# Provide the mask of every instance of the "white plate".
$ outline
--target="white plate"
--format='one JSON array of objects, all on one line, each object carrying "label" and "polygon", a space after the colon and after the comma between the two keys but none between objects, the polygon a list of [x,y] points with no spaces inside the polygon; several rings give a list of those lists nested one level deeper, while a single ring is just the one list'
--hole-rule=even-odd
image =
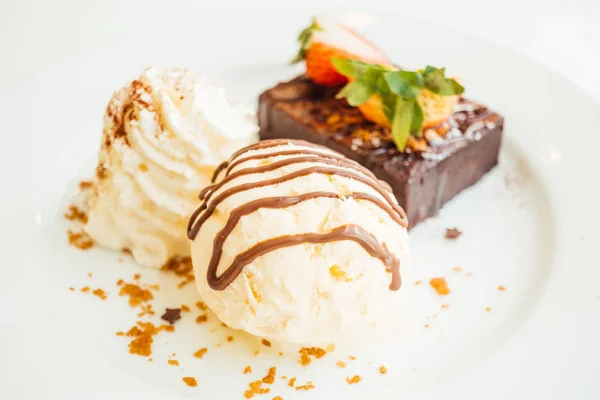
[{"label": "white plate", "polygon": [[[395,15],[351,14],[352,19],[396,61],[408,66],[444,65],[461,77],[470,97],[484,102],[507,117],[501,165],[446,206],[440,216],[418,226],[411,235],[415,261],[414,273],[403,289],[407,306],[395,316],[406,327],[392,343],[368,343],[351,351],[358,360],[348,361],[350,350],[336,351],[302,369],[293,353],[278,356],[278,349],[262,347],[256,339],[221,328],[214,318],[201,327],[190,314],[177,323],[176,333],[162,333],[155,338],[153,362],[127,353],[127,340],[114,334],[131,326],[137,317],[124,298],[117,296],[116,280],[141,272],[144,282],[161,284],[153,307],[158,311],[184,303],[192,305],[197,298],[192,287],[177,291],[173,277],[140,268],[128,260],[117,262],[121,255],[98,249],[82,252],[67,245],[66,231],[71,225],[61,217],[79,179],[91,175],[99,142],[102,112],[112,92],[147,65],[186,65],[219,81],[239,100],[254,104],[259,91],[297,72],[284,64],[295,51],[295,34],[309,19],[309,10],[288,14],[274,13],[248,18],[242,13],[191,15],[182,18],[142,21],[146,29],[120,41],[76,55],[0,96],[2,120],[1,177],[3,188],[0,234],[3,247],[0,337],[0,398],[70,398],[183,398],[240,399],[250,380],[262,378],[270,365],[301,383],[312,380],[317,388],[309,392],[294,391],[278,378],[267,398],[348,398],[466,399],[499,398],[596,399],[600,397],[600,283],[597,191],[589,188],[598,182],[597,150],[600,146],[600,107],[569,81],[516,54],[451,32],[403,20]],[[426,283],[433,276],[446,276],[453,293],[440,298]],[[87,285],[109,291],[107,301],[67,289]],[[445,228],[458,226],[465,234],[453,242],[443,239]],[[182,376],[196,376],[200,386],[191,389],[182,382]],[[344,378],[359,374],[364,381],[350,387]],[[210,349],[201,361],[191,354],[202,346]],[[181,367],[167,365],[170,353],[176,353]],[[346,369],[335,368],[338,359],[349,362]],[[241,374],[246,364],[253,366],[253,375]],[[390,369],[386,376],[377,371],[382,363]],[[224,339],[229,333],[237,338],[231,344]]]}]

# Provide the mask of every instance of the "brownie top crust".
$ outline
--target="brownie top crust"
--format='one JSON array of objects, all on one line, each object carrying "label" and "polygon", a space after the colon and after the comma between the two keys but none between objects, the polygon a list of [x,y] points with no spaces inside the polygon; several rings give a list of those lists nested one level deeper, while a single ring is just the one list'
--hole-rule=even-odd
[{"label": "brownie top crust", "polygon": [[390,129],[381,126],[366,120],[358,109],[349,105],[345,100],[334,97],[340,88],[328,88],[316,85],[305,76],[300,76],[290,81],[281,83],[263,93],[259,100],[259,121],[262,133],[269,131],[270,119],[274,110],[282,112],[308,132],[313,132],[311,140],[336,150],[370,168],[385,166],[388,173],[396,179],[409,182],[454,153],[474,142],[479,141],[490,132],[503,127],[503,117],[486,106],[464,98],[455,106],[454,111],[448,120],[424,131],[423,136],[426,140],[415,141],[413,146],[408,147],[405,152],[400,152],[392,140]]}]

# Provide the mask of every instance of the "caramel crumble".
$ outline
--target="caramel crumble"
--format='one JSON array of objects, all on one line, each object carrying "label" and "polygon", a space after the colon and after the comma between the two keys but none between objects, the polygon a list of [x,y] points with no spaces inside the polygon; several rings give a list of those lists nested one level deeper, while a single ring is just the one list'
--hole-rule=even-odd
[{"label": "caramel crumble", "polygon": [[201,315],[196,318],[196,323],[201,324],[199,323],[203,323],[207,321],[207,315],[205,314],[203,315]]},{"label": "caramel crumble", "polygon": [[[203,356],[207,353],[208,349],[206,348],[202,348],[195,352],[194,355],[197,358],[203,358]],[[245,374],[245,371],[244,372]]]},{"label": "caramel crumble", "polygon": [[264,346],[269,347],[271,347],[271,342],[266,339],[262,339],[261,342]]},{"label": "caramel crumble", "polygon": [[443,296],[448,295],[451,291],[449,287],[447,285],[446,279],[442,277],[437,277],[439,278],[433,278],[430,280],[430,284],[436,291],[439,295]]},{"label": "caramel crumble", "polygon": [[430,324],[424,324],[424,328],[427,329],[430,327]]},{"label": "caramel crumble", "polygon": [[178,288],[182,288],[188,284],[194,281],[193,266],[190,257],[183,257],[177,256],[172,258],[164,265],[161,268],[162,271],[172,272],[177,276],[184,279],[178,283]]},{"label": "caramel crumble", "polygon": [[177,360],[171,359],[169,361],[168,359],[168,364],[171,365],[175,366],[179,366],[179,362]]},{"label": "caramel crumble", "polygon": [[149,304],[145,305],[141,305],[141,311],[138,315],[138,317],[142,317],[146,315],[151,316],[155,315],[155,313],[153,309],[152,304]]},{"label": "caramel crumble", "polygon": [[182,379],[188,386],[193,387],[197,387],[198,385],[197,380],[193,377],[183,377]]},{"label": "caramel crumble", "polygon": [[346,380],[348,384],[355,384],[361,382],[362,378],[358,375],[354,375],[353,377],[347,377]]},{"label": "caramel crumble", "polygon": [[384,366],[386,365],[381,365],[379,368],[379,372],[384,375],[388,372],[388,369]]},{"label": "caramel crumble", "polygon": [[349,359],[352,360],[356,360],[356,357],[353,355],[349,355]]},{"label": "caramel crumble", "polygon": [[498,291],[504,291],[507,289],[502,285],[500,285],[497,287]]},{"label": "caramel crumble", "polygon": [[70,292],[71,291],[75,291],[75,288],[73,287],[69,287]]},{"label": "caramel crumble", "polygon": [[346,363],[346,362],[339,360],[336,364],[337,367],[341,368],[345,368],[347,364]]},{"label": "caramel crumble", "polygon": [[415,286],[419,286],[422,282],[421,280],[416,280],[415,282]]},{"label": "caramel crumble", "polygon": [[276,376],[276,367],[270,367],[266,376],[262,378],[262,382],[266,383],[267,384],[273,384],[275,380]]},{"label": "caramel crumble", "polygon": [[99,288],[93,291],[92,294],[98,297],[103,300],[105,300],[107,297],[106,293],[101,289]]},{"label": "caramel crumble", "polygon": [[69,220],[73,221],[77,221],[82,223],[85,224],[88,222],[88,218],[87,214],[79,209],[78,207],[74,205],[70,205],[67,212],[64,213],[64,217]]},{"label": "caramel crumble", "polygon": [[227,342],[232,342],[234,339],[234,337],[232,336],[228,336],[227,338]]},{"label": "caramel crumble", "polygon": [[163,330],[170,332],[174,330],[172,326],[160,325],[162,326],[156,326],[149,322],[144,322],[138,321],[136,325],[131,328],[126,334],[127,337],[136,337],[129,344],[129,353],[144,356],[150,356],[152,352],[153,335],[154,336]]},{"label": "caramel crumble", "polygon": [[296,378],[295,377],[291,377],[288,383],[289,388],[290,387],[294,387],[295,385]]},{"label": "caramel crumble", "polygon": [[450,308],[450,305],[448,304],[442,304],[441,307],[442,309],[446,309]]},{"label": "caramel crumble", "polygon": [[298,391],[302,390],[305,391],[314,389],[315,387],[312,381],[308,381],[306,384],[294,387],[296,388],[294,389]]},{"label": "caramel crumble", "polygon": [[253,382],[252,381],[249,385],[249,390],[245,391],[244,396],[247,400],[255,396],[253,395],[261,394],[265,394],[270,392],[270,388],[262,388],[263,381],[262,383],[261,379]]},{"label": "caramel crumble", "polygon": [[247,374],[252,373],[252,369],[250,365],[248,365],[244,368],[243,373],[243,374]]},{"label": "caramel crumble", "polygon": [[458,267],[453,267],[452,270],[454,272],[461,272],[463,269],[462,268],[457,266]]},{"label": "caramel crumble", "polygon": [[86,293],[90,291],[90,288],[87,286],[84,287],[80,289],[82,293]]},{"label": "caramel crumble", "polygon": [[280,396],[277,396],[272,399],[274,400],[282,400],[284,399]]},{"label": "caramel crumble", "polygon": [[68,238],[69,244],[79,249],[83,250],[87,250],[93,247],[94,243],[92,239],[83,231],[79,232],[75,232],[69,229],[68,234]]},{"label": "caramel crumble", "polygon": [[493,309],[490,307],[486,307],[485,310],[487,312],[489,312]]},{"label": "caramel crumble", "polygon": [[206,310],[208,308],[206,304],[202,301],[199,301],[195,303],[196,307],[201,310]]},{"label": "caramel crumble", "polygon": [[181,305],[181,311],[184,312],[190,312],[190,307],[189,307],[186,305]]},{"label": "caramel crumble", "polygon": [[129,303],[131,307],[137,307],[142,303],[150,301],[154,298],[152,293],[148,289],[143,289],[139,286],[134,284],[129,283],[125,283],[121,288],[119,295],[122,296],[129,296]]}]

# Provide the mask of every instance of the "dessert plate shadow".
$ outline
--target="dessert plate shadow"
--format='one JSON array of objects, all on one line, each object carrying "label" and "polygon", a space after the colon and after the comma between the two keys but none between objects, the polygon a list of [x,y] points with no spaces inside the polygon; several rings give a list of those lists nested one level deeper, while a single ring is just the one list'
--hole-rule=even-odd
[{"label": "dessert plate shadow", "polygon": [[[410,231],[414,265],[405,275],[397,315],[391,315],[388,333],[337,349],[303,367],[298,361],[298,348],[266,346],[258,339],[222,326],[210,312],[205,323],[195,319],[204,312],[194,305],[199,299],[192,284],[178,288],[181,277],[136,266],[129,256],[95,248],[85,252],[68,245],[67,230],[78,227],[63,217],[80,181],[93,175],[104,107],[112,92],[146,65],[186,65],[221,82],[236,99],[254,106],[259,92],[299,71],[284,64],[293,53],[295,32],[307,22],[310,9],[292,16],[274,13],[249,20],[240,12],[227,14],[227,23],[246,33],[242,36],[223,33],[218,43],[205,41],[194,46],[203,50],[192,54],[187,39],[177,42],[170,39],[207,37],[211,32],[224,32],[219,15],[186,16],[176,30],[161,29],[161,34],[149,33],[153,44],[132,49],[114,43],[68,58],[0,96],[0,106],[10,142],[0,150],[4,166],[0,174],[10,196],[4,196],[0,235],[5,246],[0,298],[5,313],[0,326],[2,351],[0,391],[7,398],[196,398],[241,399],[250,382],[264,377],[270,367],[277,366],[277,377],[268,394],[256,398],[343,398],[426,399],[442,396],[447,399],[556,398],[596,399],[600,394],[599,374],[600,294],[596,283],[600,277],[594,250],[598,247],[596,205],[588,185],[598,179],[589,166],[600,140],[590,132],[600,132],[600,107],[568,80],[515,53],[440,28],[428,27],[390,15],[351,14],[356,23],[397,62],[407,66],[442,65],[461,77],[470,97],[485,103],[505,116],[506,128],[500,164],[480,182],[451,201],[440,214]],[[158,324],[166,307],[190,306],[172,331],[155,335],[150,358],[127,354],[130,338],[115,335],[130,328],[141,318],[119,293],[118,280],[131,281],[138,272],[143,283],[161,285],[152,304],[156,314],[148,319]],[[452,293],[440,297],[428,282],[434,277],[445,277]],[[315,387],[309,391],[296,390],[287,384],[293,376],[299,386],[312,381]],[[445,239],[446,228],[456,228],[464,233],[455,240]],[[80,290],[85,287],[107,291],[106,300]],[[182,377],[196,377],[199,387],[187,387]],[[394,40],[419,31],[419,41]],[[361,382],[350,386],[345,379],[360,375]],[[193,355],[201,347],[208,350],[201,359]],[[248,364],[253,368],[251,374],[242,373]]]}]

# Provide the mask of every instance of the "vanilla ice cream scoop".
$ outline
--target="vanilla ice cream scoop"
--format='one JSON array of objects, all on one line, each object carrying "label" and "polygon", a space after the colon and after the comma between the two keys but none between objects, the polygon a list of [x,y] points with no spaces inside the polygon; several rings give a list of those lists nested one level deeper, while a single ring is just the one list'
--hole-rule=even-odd
[{"label": "vanilla ice cream scoop", "polygon": [[406,214],[398,205],[388,185],[377,179],[369,170],[333,151],[304,141],[272,140],[257,143],[237,152],[217,169],[215,178],[218,183],[203,190],[200,196],[202,203],[189,221],[188,236],[192,241],[192,257],[198,289],[203,299],[222,321],[229,326],[278,342],[289,342],[314,346],[336,343],[350,335],[355,336],[387,316],[401,283],[400,272],[408,267],[409,251]]},{"label": "vanilla ice cream scoop", "polygon": [[114,249],[128,249],[139,264],[150,267],[161,267],[173,256],[189,256],[190,251],[185,228],[189,216],[196,207],[198,192],[208,184],[216,166],[241,147],[257,141],[258,130],[252,110],[230,102],[224,90],[205,78],[199,78],[186,69],[163,69],[147,68],[140,77],[114,94],[106,110],[96,183],[89,203],[90,209],[86,231],[98,244]]}]

